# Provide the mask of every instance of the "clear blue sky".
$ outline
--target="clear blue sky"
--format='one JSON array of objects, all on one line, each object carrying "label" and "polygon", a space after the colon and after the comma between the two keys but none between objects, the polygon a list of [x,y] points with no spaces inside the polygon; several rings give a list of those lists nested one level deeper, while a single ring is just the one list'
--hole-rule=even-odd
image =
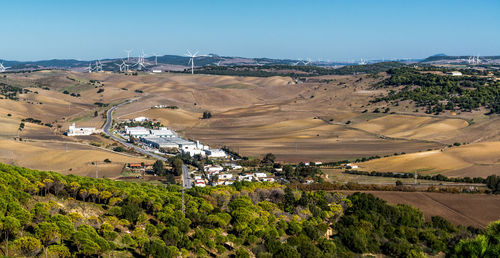
[{"label": "clear blue sky", "polygon": [[438,53],[453,55],[500,55],[500,0],[455,1],[443,0],[436,1],[426,0],[332,0],[328,1],[258,0],[151,1],[77,0],[16,0],[1,2],[0,10],[0,59],[19,60],[36,60],[54,58],[70,58],[87,59],[125,56],[124,49],[134,49],[133,55],[143,48],[146,53],[171,54],[184,54],[187,48],[205,53],[216,53],[222,55],[253,57],[328,59],[333,60],[424,57]]}]

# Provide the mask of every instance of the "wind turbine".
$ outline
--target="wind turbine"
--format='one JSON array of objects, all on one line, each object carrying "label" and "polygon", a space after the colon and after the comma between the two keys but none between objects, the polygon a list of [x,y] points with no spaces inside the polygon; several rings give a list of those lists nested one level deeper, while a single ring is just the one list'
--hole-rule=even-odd
[{"label": "wind turbine", "polygon": [[96,66],[95,69],[97,72],[102,72],[103,68],[102,70],[102,64],[100,60],[96,60],[95,65]]},{"label": "wind turbine", "polygon": [[11,67],[6,67],[2,64],[4,63],[0,63],[0,72],[4,72],[9,68]]},{"label": "wind turbine", "polygon": [[89,65],[87,68],[84,69],[89,71],[88,72],[88,73],[92,73],[93,67],[92,69],[92,65],[90,62]]},{"label": "wind turbine", "polygon": [[367,64],[366,60],[365,60],[362,58],[361,58],[359,63],[357,64],[362,65],[366,65]]},{"label": "wind turbine", "polygon": [[126,69],[128,66],[123,59],[121,64],[117,64],[115,65],[119,66],[120,72],[123,72],[128,70]]},{"label": "wind turbine", "polygon": [[157,60],[158,55],[155,53],[152,54],[155,56],[155,65],[157,66],[158,65]]},{"label": "wind turbine", "polygon": [[191,71],[193,75],[194,73],[194,59],[197,57],[206,56],[204,55],[197,56],[199,55],[197,55],[199,51],[198,51],[193,54],[188,50],[187,49],[187,54],[184,55],[190,58],[188,64],[188,65],[191,64]]},{"label": "wind turbine", "polygon": [[145,54],[143,50],[141,54],[138,58],[138,60],[136,64],[133,65],[138,67],[137,68],[138,70],[142,70],[142,68],[146,68],[144,64],[145,63],[144,58]]},{"label": "wind turbine", "polygon": [[220,66],[220,65],[222,61],[223,60],[221,60],[217,62],[216,65],[216,66]]},{"label": "wind turbine", "polygon": [[303,61],[304,65],[308,65],[313,62],[312,61],[310,58],[307,58],[308,61],[306,62],[307,61]]},{"label": "wind turbine", "polygon": [[127,61],[131,60],[130,59],[130,53],[133,51],[131,50],[125,50],[123,51],[127,53]]}]

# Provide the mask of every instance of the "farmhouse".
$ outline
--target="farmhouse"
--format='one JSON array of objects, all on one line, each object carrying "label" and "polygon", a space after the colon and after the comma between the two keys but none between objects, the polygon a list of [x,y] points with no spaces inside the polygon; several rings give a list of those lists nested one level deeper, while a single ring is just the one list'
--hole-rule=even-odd
[{"label": "farmhouse", "polygon": [[90,135],[96,132],[96,128],[94,127],[76,127],[75,123],[73,123],[66,132],[65,134],[68,136],[79,136]]}]

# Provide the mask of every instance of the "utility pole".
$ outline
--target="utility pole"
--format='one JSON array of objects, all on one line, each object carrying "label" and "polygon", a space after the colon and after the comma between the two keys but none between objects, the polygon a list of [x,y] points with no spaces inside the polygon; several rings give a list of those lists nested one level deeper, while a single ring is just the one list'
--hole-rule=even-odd
[{"label": "utility pole", "polygon": [[98,170],[97,161],[95,161],[96,174],[96,178],[98,178]]},{"label": "utility pole", "polygon": [[415,185],[417,185],[417,181],[418,175],[417,171],[415,171],[414,176],[414,181]]}]

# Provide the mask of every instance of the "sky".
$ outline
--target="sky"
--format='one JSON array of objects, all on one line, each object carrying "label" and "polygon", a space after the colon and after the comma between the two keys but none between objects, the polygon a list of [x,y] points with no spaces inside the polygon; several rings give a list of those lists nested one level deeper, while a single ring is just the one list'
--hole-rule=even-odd
[{"label": "sky", "polygon": [[0,59],[23,61],[49,59],[79,59],[114,58],[126,56],[124,50],[131,49],[134,57],[142,50],[147,54],[185,54],[187,49],[205,54],[213,53],[225,56],[259,57],[343,61],[366,59],[421,58],[440,53],[451,55],[500,55],[500,0],[455,1],[445,0],[316,0],[304,1],[286,0],[220,0],[162,1],[142,0],[138,1],[92,0],[43,0],[0,0]]}]

